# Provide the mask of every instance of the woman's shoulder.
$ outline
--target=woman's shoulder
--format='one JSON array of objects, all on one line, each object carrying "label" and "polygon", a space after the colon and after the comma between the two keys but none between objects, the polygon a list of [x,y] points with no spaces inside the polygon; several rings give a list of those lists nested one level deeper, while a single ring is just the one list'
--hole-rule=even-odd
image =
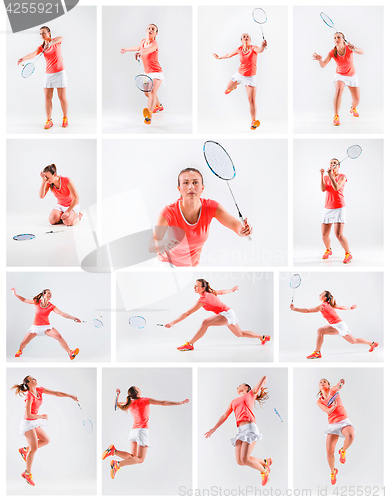
[{"label": "woman's shoulder", "polygon": [[201,198],[200,199],[203,207],[208,208],[212,208],[219,205],[219,202],[216,201],[211,199]]}]

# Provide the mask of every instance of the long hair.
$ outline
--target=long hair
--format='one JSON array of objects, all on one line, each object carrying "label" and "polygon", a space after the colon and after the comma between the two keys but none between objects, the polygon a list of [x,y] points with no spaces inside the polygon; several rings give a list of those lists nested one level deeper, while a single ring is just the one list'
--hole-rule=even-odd
[{"label": "long hair", "polygon": [[[333,50],[334,52],[334,57],[337,58],[338,54],[336,45],[335,45]],[[345,37],[343,33],[341,32],[336,32],[342,36],[343,40],[345,40]]]},{"label": "long hair", "polygon": [[33,296],[33,300],[35,304],[39,304],[40,301],[43,296],[49,289],[44,289],[43,291],[38,294],[34,297]]},{"label": "long hair", "polygon": [[336,301],[332,294],[328,291],[325,291],[323,292],[326,298],[325,302],[327,302],[332,306],[330,307],[335,307],[336,305]]},{"label": "long hair", "polygon": [[[323,395],[320,389],[319,392],[318,391],[317,396],[323,397]],[[330,387],[330,382],[326,379],[320,379],[322,380],[326,380],[328,383]]]},{"label": "long hair", "polygon": [[200,282],[205,289],[206,292],[214,294],[216,297],[217,295],[216,291],[211,288],[208,282],[204,279],[197,279],[196,281]]},{"label": "long hair", "polygon": [[11,390],[15,389],[15,394],[18,395],[23,395],[19,393],[24,393],[28,391],[29,391],[29,386],[28,388],[29,380],[30,376],[28,374],[23,380],[22,384],[17,384],[12,387]]},{"label": "long hair", "polygon": [[[43,169],[43,173],[49,172],[50,173],[53,175],[56,175],[57,173],[57,168],[55,164],[54,163],[47,166]],[[54,184],[51,183],[50,185],[50,189],[53,189],[54,185]]]},{"label": "long hair", "polygon": [[[49,27],[47,26],[42,26],[40,29],[40,30],[45,29],[50,33],[51,36],[51,31]],[[43,42],[41,48],[42,46],[42,50],[44,48],[45,44],[45,42]]]},{"label": "long hair", "polygon": [[204,182],[203,177],[201,173],[198,169],[192,167],[188,167],[184,169],[178,174],[178,186],[180,186],[180,178],[181,174],[188,172],[194,172],[198,173],[201,177],[202,184],[204,184]]},{"label": "long hair", "polygon": [[[260,405],[261,407],[267,399],[269,399],[268,391],[266,389],[268,388],[262,388],[255,398],[255,401],[258,401]],[[244,385],[245,385],[247,389],[247,393],[251,391],[251,387],[250,385],[245,383]]]},{"label": "long hair", "polygon": [[138,395],[138,391],[137,391],[135,386],[131,386],[128,390],[128,395],[125,404],[118,404],[117,407],[124,411],[125,411],[130,407],[132,400],[134,400],[139,399]]}]

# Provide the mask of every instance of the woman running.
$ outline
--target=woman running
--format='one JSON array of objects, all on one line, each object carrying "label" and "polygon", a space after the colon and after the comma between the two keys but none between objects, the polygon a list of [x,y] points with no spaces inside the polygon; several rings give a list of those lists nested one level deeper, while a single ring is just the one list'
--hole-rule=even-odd
[{"label": "woman running", "polygon": [[54,305],[49,302],[52,296],[50,289],[45,289],[31,300],[16,294],[15,288],[10,289],[15,297],[24,303],[34,305],[35,307],[35,317],[32,326],[22,341],[15,357],[19,357],[22,356],[24,348],[37,336],[43,336],[45,335],[58,341],[61,347],[66,351],[69,356],[70,360],[74,360],[79,353],[79,347],[72,351],[57,329],[51,327],[49,320],[49,316],[52,311],[57,314],[65,318],[81,324],[81,320],[75,317],[61,311]]},{"label": "woman running", "polygon": [[51,212],[49,216],[49,222],[53,225],[61,223],[65,224],[67,226],[73,226],[79,222],[82,216],[80,210],[78,193],[72,180],[67,177],[57,175],[57,169],[55,164],[47,165],[40,174],[42,182],[39,191],[39,196],[42,200],[46,196],[49,190],[51,190],[57,200],[57,204]]},{"label": "woman running", "polygon": [[327,260],[332,254],[330,235],[332,224],[334,224],[334,229],[335,235],[345,252],[343,263],[346,264],[351,263],[352,257],[347,239],[343,236],[344,227],[346,220],[346,212],[344,194],[344,188],[347,181],[346,175],[339,172],[340,168],[339,160],[333,158],[330,162],[330,167],[327,171],[328,175],[324,175],[324,169],[320,169],[321,179],[321,190],[326,193],[325,204],[322,220],[322,239],[326,249],[322,258]]},{"label": "woman running", "polygon": [[23,447],[18,450],[20,454],[26,463],[26,469],[21,475],[30,486],[35,486],[32,476],[32,466],[36,451],[40,448],[49,444],[50,440],[48,434],[41,428],[45,425],[43,421],[48,419],[48,414],[38,414],[38,410],[42,404],[42,394],[52,395],[58,397],[69,397],[75,401],[79,401],[76,396],[61,392],[49,390],[43,387],[38,387],[36,379],[30,376],[26,376],[21,384],[14,385],[11,389],[15,389],[15,394],[21,395],[25,395],[25,413],[20,425],[20,434],[24,435],[27,442],[27,446]]},{"label": "woman running", "polygon": [[262,486],[267,484],[271,466],[273,462],[271,458],[261,459],[251,456],[257,440],[261,440],[262,436],[259,432],[253,410],[255,401],[259,401],[260,405],[269,397],[265,387],[267,379],[265,375],[252,390],[249,384],[242,384],[237,387],[238,396],[230,404],[226,411],[218,421],[214,427],[204,434],[206,438],[210,438],[215,431],[224,423],[232,412],[234,412],[238,429],[235,437],[230,440],[235,449],[235,455],[237,464],[243,466],[248,466],[260,471],[262,478]]},{"label": "woman running", "polygon": [[334,116],[333,123],[336,127],[340,125],[339,112],[343,91],[346,84],[349,88],[352,99],[352,104],[349,112],[355,117],[360,117],[356,109],[360,100],[360,92],[359,83],[353,61],[353,53],[363,55],[364,51],[345,41],[344,33],[336,32],[334,36],[335,47],[330,51],[323,61],[322,56],[316,53],[313,54],[313,59],[318,61],[323,69],[333,58],[336,64],[336,72],[334,78],[335,90],[335,94],[333,102],[334,110]]},{"label": "woman running", "polygon": [[307,359],[317,359],[322,357],[321,348],[324,341],[324,335],[338,335],[342,337],[351,344],[365,344],[370,346],[369,352],[373,352],[374,350],[379,344],[375,342],[371,342],[362,338],[355,338],[349,330],[347,325],[338,315],[335,310],[352,310],[356,308],[356,304],[349,307],[338,305],[332,295],[329,291],[324,291],[319,296],[321,304],[313,308],[296,308],[292,302],[289,307],[293,311],[303,313],[312,313],[321,312],[324,318],[328,321],[329,325],[324,327],[320,327],[317,332],[316,349],[311,355],[307,356]]},{"label": "woman running", "polygon": [[[134,422],[132,429],[128,438],[131,442],[130,447],[130,452],[116,450],[115,445],[111,445],[103,452],[102,459],[115,455],[122,459],[121,461],[111,460],[110,467],[110,475],[113,480],[118,470],[124,466],[139,464],[144,462],[149,444],[149,428],[148,424],[149,420],[150,405],[171,406],[182,405],[188,403],[190,399],[186,399],[180,402],[162,401],[145,397],[141,397],[141,392],[138,387],[132,386],[128,389],[126,402],[117,402],[117,407],[124,411],[130,411],[132,415]],[[121,391],[118,388],[117,390],[116,401]]]},{"label": "woman running", "polygon": [[254,130],[260,125],[260,121],[256,119],[257,110],[256,105],[256,96],[257,86],[256,82],[257,62],[257,54],[262,53],[267,46],[266,40],[265,39],[260,47],[251,44],[251,38],[249,34],[245,33],[241,36],[242,45],[234,51],[223,56],[219,56],[214,53],[213,56],[217,59],[227,59],[237,55],[239,55],[240,65],[238,71],[234,74],[229,82],[224,94],[228,94],[235,90],[240,83],[244,84],[246,89],[248,99],[251,118],[251,129]]},{"label": "woman running", "polygon": [[[182,170],[178,176],[178,190],[180,194],[180,198],[163,209],[159,215],[154,233],[154,240],[149,248],[150,252],[158,252],[157,258],[162,262],[169,263],[177,267],[186,266],[197,266],[200,261],[200,257],[203,246],[208,238],[211,221],[214,217],[223,225],[241,237],[246,237],[252,234],[252,228],[245,219],[243,224],[237,219],[227,212],[223,206],[214,200],[206,199],[201,197],[204,190],[203,177],[200,171],[191,167]],[[166,233],[169,238],[164,239]],[[166,232],[169,226],[170,231]]]},{"label": "woman running", "polygon": [[135,52],[135,57],[137,61],[141,58],[146,75],[153,80],[153,87],[151,91],[145,93],[145,95],[148,99],[148,107],[143,109],[144,123],[150,125],[152,113],[156,113],[164,110],[163,106],[160,102],[157,95],[158,90],[164,79],[163,71],[158,61],[159,50],[156,38],[158,31],[158,27],[154,24],[150,24],[147,28],[146,33],[147,37],[141,40],[140,45],[133,47],[121,49],[121,55],[129,51]]},{"label": "woman running", "polygon": [[43,43],[34,51],[18,60],[18,65],[24,61],[31,59],[43,52],[46,63],[46,71],[44,81],[45,107],[47,118],[44,129],[49,129],[53,127],[52,114],[52,103],[54,88],[57,88],[57,91],[63,113],[62,127],[66,128],[68,125],[68,103],[66,95],[67,77],[61,51],[61,45],[64,38],[61,36],[52,39],[49,27],[44,26],[40,28],[40,33]]},{"label": "woman running", "polygon": [[341,379],[338,384],[332,387],[327,379],[321,379],[319,383],[319,397],[317,404],[321,410],[327,413],[329,426],[325,433],[327,437],[326,443],[327,459],[331,472],[330,471],[331,484],[335,486],[337,478],[338,470],[334,467],[335,463],[334,451],[339,438],[340,437],[345,439],[344,444],[339,450],[339,460],[342,465],[346,462],[346,450],[352,445],[355,435],[355,428],[351,423],[348,417],[339,395],[339,394],[329,406],[330,399],[339,391],[345,383],[345,379]]},{"label": "woman running", "polygon": [[189,351],[194,350],[194,343],[201,339],[206,333],[210,326],[222,326],[226,325],[235,336],[240,337],[260,339],[262,346],[270,340],[270,336],[257,334],[251,331],[242,331],[238,323],[238,319],[234,311],[219,300],[216,296],[236,292],[239,288],[236,286],[229,290],[213,290],[205,279],[199,279],[195,281],[194,289],[195,293],[199,294],[199,299],[193,307],[173,321],[165,325],[166,328],[170,328],[187,318],[188,316],[197,311],[202,307],[207,311],[211,311],[215,314],[204,320],[200,328],[190,341],[177,348],[179,351]]}]

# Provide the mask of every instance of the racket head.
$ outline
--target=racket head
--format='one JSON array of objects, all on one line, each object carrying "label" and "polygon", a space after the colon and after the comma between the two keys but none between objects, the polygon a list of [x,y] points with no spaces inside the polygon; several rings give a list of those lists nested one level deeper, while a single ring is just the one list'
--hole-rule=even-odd
[{"label": "racket head", "polygon": [[266,23],[267,19],[267,16],[265,11],[261,8],[255,8],[252,13],[253,20],[257,23],[259,24],[263,24]]},{"label": "racket head", "polygon": [[290,282],[290,286],[293,290],[294,289],[298,288],[301,284],[301,276],[298,274],[294,274],[291,279]]},{"label": "racket head", "polygon": [[362,148],[358,145],[351,145],[347,150],[347,154],[349,158],[354,159],[358,158],[360,156],[362,152]]},{"label": "racket head", "polygon": [[320,16],[322,19],[329,27],[334,28],[335,28],[334,24],[330,17],[323,12],[322,13],[321,11]]},{"label": "racket head", "polygon": [[23,241],[28,240],[35,239],[35,236],[36,235],[27,233],[28,234],[23,234],[15,235],[13,238],[13,240],[19,241]]},{"label": "racket head", "polygon": [[206,141],[203,146],[203,151],[205,160],[208,166],[215,175],[220,178],[224,180],[230,180],[234,178],[236,174],[235,168],[231,158],[223,147],[218,143],[214,141]]},{"label": "racket head", "polygon": [[93,425],[90,419],[89,418],[85,418],[83,421],[84,428],[86,429],[88,433],[92,433],[93,431]]},{"label": "racket head", "polygon": [[23,78],[27,78],[31,76],[33,73],[35,69],[35,64],[33,63],[29,63],[25,65],[22,70],[21,75]]},{"label": "racket head", "polygon": [[146,325],[146,321],[144,317],[140,316],[134,316],[129,319],[129,324],[135,328],[141,329],[145,327]]},{"label": "racket head", "polygon": [[140,74],[135,77],[135,83],[138,89],[145,93],[150,92],[153,88],[153,80],[149,77],[148,76],[143,74]]},{"label": "racket head", "polygon": [[97,328],[102,328],[104,326],[102,321],[98,319],[93,319],[92,324]]}]

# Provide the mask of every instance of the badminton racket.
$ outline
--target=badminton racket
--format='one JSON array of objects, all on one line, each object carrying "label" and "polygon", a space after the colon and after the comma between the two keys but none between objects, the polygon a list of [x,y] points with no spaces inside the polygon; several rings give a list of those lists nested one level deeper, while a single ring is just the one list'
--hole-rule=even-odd
[{"label": "badminton racket", "polygon": [[[323,12],[321,12],[320,15],[321,19],[325,22],[326,25],[335,30],[335,32],[339,32],[338,31],[333,22],[331,18]],[[348,43],[344,36],[343,37],[345,42]]]},{"label": "badminton racket", "polygon": [[263,30],[262,25],[267,22],[267,16],[265,11],[261,8],[255,8],[252,13],[253,20],[261,26],[261,30],[263,39],[264,42],[265,40],[264,34]]},{"label": "badminton racket", "polygon": [[49,49],[51,45],[49,43],[49,46],[40,53],[37,57],[34,62],[30,62],[26,64],[22,64],[23,68],[22,67],[21,75],[23,78],[27,78],[31,76],[35,70],[35,66],[40,57],[42,56],[44,52]]},{"label": "badminton racket", "polygon": [[283,422],[283,420],[281,416],[276,408],[270,398],[268,398],[269,401],[273,407],[274,411],[279,418],[281,422],[282,424]]},{"label": "badminton racket", "polygon": [[116,412],[118,405],[119,392],[117,390],[116,394],[114,407]]},{"label": "badminton racket", "polygon": [[93,431],[93,425],[91,420],[85,416],[84,412],[79,402],[77,400],[77,404],[79,408],[82,413],[83,419],[83,424],[88,433],[92,433]]},{"label": "badminton racket", "polygon": [[[150,92],[153,88],[153,80],[148,76],[142,73],[139,73],[135,78],[135,83],[138,89],[145,93]],[[140,56],[138,56],[137,59],[138,62],[141,69],[141,67]]]},{"label": "badminton racket", "polygon": [[327,404],[327,407],[331,406],[338,397],[339,395],[339,390],[342,388],[343,384],[344,383],[340,383],[339,389],[338,390],[329,400]]},{"label": "badminton racket", "polygon": [[[146,325],[146,321],[144,317],[140,316],[132,316],[129,320],[129,324],[133,327],[139,329],[143,329]],[[156,326],[164,327],[163,326],[165,325],[161,324],[156,324]]]},{"label": "badminton racket", "polygon": [[[244,220],[236,201],[228,181],[233,179],[236,175],[235,168],[231,158],[222,146],[216,142],[212,141],[206,141],[203,147],[203,151],[206,163],[212,172],[218,177],[226,181],[237,210],[240,221],[244,226]],[[250,242],[252,239],[249,234],[247,238]]]},{"label": "badminton racket", "polygon": [[57,233],[64,232],[64,230],[60,230],[56,231],[50,231],[42,233],[35,234],[29,233],[24,234],[20,234],[13,236],[13,240],[20,241],[30,240],[35,239],[35,237],[40,235],[47,234]]},{"label": "badminton racket", "polygon": [[347,150],[347,156],[337,164],[340,165],[340,163],[347,159],[347,158],[354,159],[358,158],[361,154],[362,152],[362,148],[358,145],[351,145]]},{"label": "badminton racket", "polygon": [[290,286],[293,290],[292,298],[291,302],[293,303],[294,299],[294,295],[295,291],[301,284],[301,276],[298,274],[294,274],[291,279],[290,282]]},{"label": "badminton racket", "polygon": [[91,323],[97,328],[102,328],[104,325],[102,321],[98,319],[94,319],[91,321],[82,320],[81,322],[84,323]]}]

